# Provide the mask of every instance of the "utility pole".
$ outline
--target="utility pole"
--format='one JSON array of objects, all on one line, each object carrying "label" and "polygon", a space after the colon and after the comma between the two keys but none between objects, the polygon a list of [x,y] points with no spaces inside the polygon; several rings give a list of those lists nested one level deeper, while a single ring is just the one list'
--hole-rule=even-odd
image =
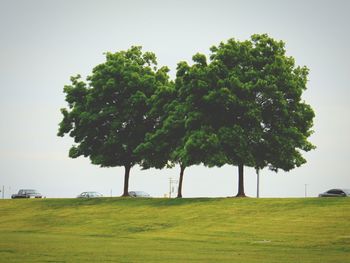
[{"label": "utility pole", "polygon": [[169,180],[169,198],[171,198],[171,193],[174,192],[174,188],[173,190],[174,186],[172,185],[176,185],[178,182],[179,181],[170,177]]},{"label": "utility pole", "polygon": [[259,169],[256,169],[257,177],[257,198],[259,198],[259,183],[260,185],[259,178]]},{"label": "utility pole", "polygon": [[172,180],[173,180],[170,176],[169,181],[169,198],[171,198],[172,186]]},{"label": "utility pole", "polygon": [[305,184],[305,199],[307,196],[307,184]]}]

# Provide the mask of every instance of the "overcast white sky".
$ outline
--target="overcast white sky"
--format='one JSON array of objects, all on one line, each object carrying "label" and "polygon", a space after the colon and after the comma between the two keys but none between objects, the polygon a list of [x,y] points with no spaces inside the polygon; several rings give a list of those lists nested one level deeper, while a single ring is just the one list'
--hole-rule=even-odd
[{"label": "overcast white sky", "polygon": [[[191,61],[191,56],[197,52],[208,54],[209,47],[232,37],[242,40],[248,39],[253,33],[267,33],[276,39],[285,41],[288,55],[293,56],[297,65],[305,65],[310,68],[308,88],[303,97],[312,106],[316,114],[314,128],[315,132],[311,139],[318,149],[306,154],[307,164],[288,173],[281,171],[276,174],[266,169],[261,172],[261,197],[304,197],[305,184],[307,184],[307,196],[314,196],[332,187],[350,188],[349,156],[350,134],[349,78],[350,2],[338,0],[284,1],[279,0],[205,1],[178,0],[138,1],[133,0],[119,1],[96,0],[92,1],[0,0],[0,168],[0,187],[5,186],[5,198],[21,188],[35,188],[48,197],[73,197],[83,191],[92,190],[108,195],[122,195],[124,168],[100,168],[91,164],[87,158],[68,159],[68,151],[73,141],[68,137],[63,138],[55,136],[61,119],[60,108],[66,107],[62,86],[69,83],[70,76],[77,74],[88,75],[94,66],[104,61],[104,52],[125,50],[132,45],[142,45],[145,51],[155,51],[160,65],[168,65],[171,69],[171,76],[175,75],[176,63],[182,60]],[[185,174],[183,192],[184,197],[205,196],[231,196],[237,194],[237,167],[208,168],[201,166],[187,168]],[[155,196],[162,196],[169,191],[169,177],[178,178],[179,168],[159,170],[152,169],[144,171],[135,166],[131,171],[130,190],[144,190]],[[245,169],[245,192],[251,196],[256,196],[256,177],[254,169]]]}]

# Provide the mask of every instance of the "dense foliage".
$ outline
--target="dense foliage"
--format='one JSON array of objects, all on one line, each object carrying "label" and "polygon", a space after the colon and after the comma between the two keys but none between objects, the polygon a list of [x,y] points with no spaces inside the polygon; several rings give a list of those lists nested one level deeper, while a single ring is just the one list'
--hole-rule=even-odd
[{"label": "dense foliage", "polygon": [[124,195],[128,195],[128,187],[129,173],[132,166],[141,161],[139,156],[133,152],[144,140],[145,134],[154,127],[153,120],[146,116],[150,108],[150,99],[158,88],[168,84],[167,67],[157,68],[156,55],[150,52],[142,53],[141,47],[131,47],[130,50],[106,54],[106,62],[94,67],[92,74],[87,79],[87,83],[81,80],[79,75],[71,78],[72,84],[65,86],[64,90],[69,109],[62,109],[63,119],[60,125],[58,135],[68,134],[73,137],[76,144],[70,149],[69,156],[73,158],[80,156],[90,157],[92,163],[105,167],[125,166],[125,174]]},{"label": "dense foliage", "polygon": [[283,42],[276,41],[266,35],[253,35],[250,41],[239,42],[232,39],[227,42],[211,48],[212,53],[211,57],[214,74],[217,80],[217,86],[214,94],[225,94],[225,99],[217,101],[217,107],[220,111],[224,125],[232,125],[229,134],[242,134],[235,136],[236,140],[230,141],[243,141],[239,139],[245,137],[243,147],[239,147],[240,143],[227,148],[227,156],[231,156],[232,164],[244,164],[261,168],[267,165],[274,170],[280,169],[289,170],[306,162],[299,150],[308,151],[315,147],[306,139],[311,135],[314,113],[310,106],[303,101],[301,96],[306,87],[308,71],[307,67],[296,67],[293,57],[287,57]]},{"label": "dense foliage", "polygon": [[182,197],[182,185],[185,168],[193,165],[202,163],[207,166],[235,165],[239,168],[239,186],[237,196],[245,196],[243,178],[244,165],[260,169],[267,167],[275,171],[282,169],[287,171],[301,165],[306,162],[301,153],[316,148],[307,140],[312,132],[314,113],[311,107],[302,100],[302,93],[306,89],[308,68],[296,66],[293,58],[286,55],[285,44],[281,41],[277,41],[265,34],[252,36],[250,40],[242,41],[231,39],[211,48],[209,60],[202,54],[194,54],[192,66],[183,61],[178,64],[175,82],[168,81],[167,68],[156,69],[156,59],[153,53],[142,53],[140,47],[134,47],[127,51],[107,55],[107,62],[96,67],[86,83],[76,77],[72,78],[72,85],[64,87],[70,110],[62,109],[64,118],[60,125],[59,135],[70,134],[77,144],[71,148],[70,157],[76,157],[81,155],[89,156],[93,163],[103,166],[125,166],[127,183],[128,170],[138,162],[145,169],[152,167],[160,169],[166,167],[180,166],[180,179],[178,197]]},{"label": "dense foliage", "polygon": [[296,67],[293,58],[286,56],[285,46],[282,41],[276,41],[266,35],[253,35],[251,39],[243,42],[232,39],[211,48],[210,64],[204,55],[198,53],[193,59],[197,63],[190,67],[184,63],[180,75],[184,92],[185,103],[189,116],[189,123],[186,127],[188,133],[193,134],[192,140],[186,142],[188,154],[200,156],[203,163],[210,166],[228,164],[239,166],[239,187],[237,196],[245,196],[243,180],[243,167],[248,166],[260,169],[267,166],[274,171],[281,169],[287,171],[301,165],[306,162],[300,151],[309,151],[315,147],[306,139],[311,135],[314,113],[310,106],[303,101],[301,95],[306,88],[308,69],[304,67]]}]

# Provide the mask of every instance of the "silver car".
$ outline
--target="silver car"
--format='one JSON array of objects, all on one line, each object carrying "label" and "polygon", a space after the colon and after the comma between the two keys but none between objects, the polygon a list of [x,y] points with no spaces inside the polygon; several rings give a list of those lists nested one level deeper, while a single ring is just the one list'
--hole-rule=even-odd
[{"label": "silver car", "polygon": [[76,197],[79,198],[95,198],[102,197],[104,196],[100,193],[96,192],[82,192],[81,194]]},{"label": "silver car", "polygon": [[127,193],[130,195],[128,196],[135,197],[139,197],[148,198],[152,197],[147,193],[142,191],[131,191]]},{"label": "silver car", "polygon": [[43,198],[42,194],[41,194],[37,191],[33,189],[20,189],[18,193],[11,196],[12,199],[19,198]]},{"label": "silver car", "polygon": [[319,197],[345,197],[350,196],[350,189],[333,189],[329,190],[323,193],[319,194]]}]

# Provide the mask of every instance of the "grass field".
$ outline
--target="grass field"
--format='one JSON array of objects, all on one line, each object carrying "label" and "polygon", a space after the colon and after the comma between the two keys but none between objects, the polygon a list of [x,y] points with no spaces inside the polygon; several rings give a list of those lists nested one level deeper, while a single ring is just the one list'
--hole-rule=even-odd
[{"label": "grass field", "polygon": [[226,198],[220,199],[205,198],[195,199],[141,199],[119,198],[84,199],[0,200],[0,262],[269,262],[350,262],[350,198],[329,198],[279,199]]}]

